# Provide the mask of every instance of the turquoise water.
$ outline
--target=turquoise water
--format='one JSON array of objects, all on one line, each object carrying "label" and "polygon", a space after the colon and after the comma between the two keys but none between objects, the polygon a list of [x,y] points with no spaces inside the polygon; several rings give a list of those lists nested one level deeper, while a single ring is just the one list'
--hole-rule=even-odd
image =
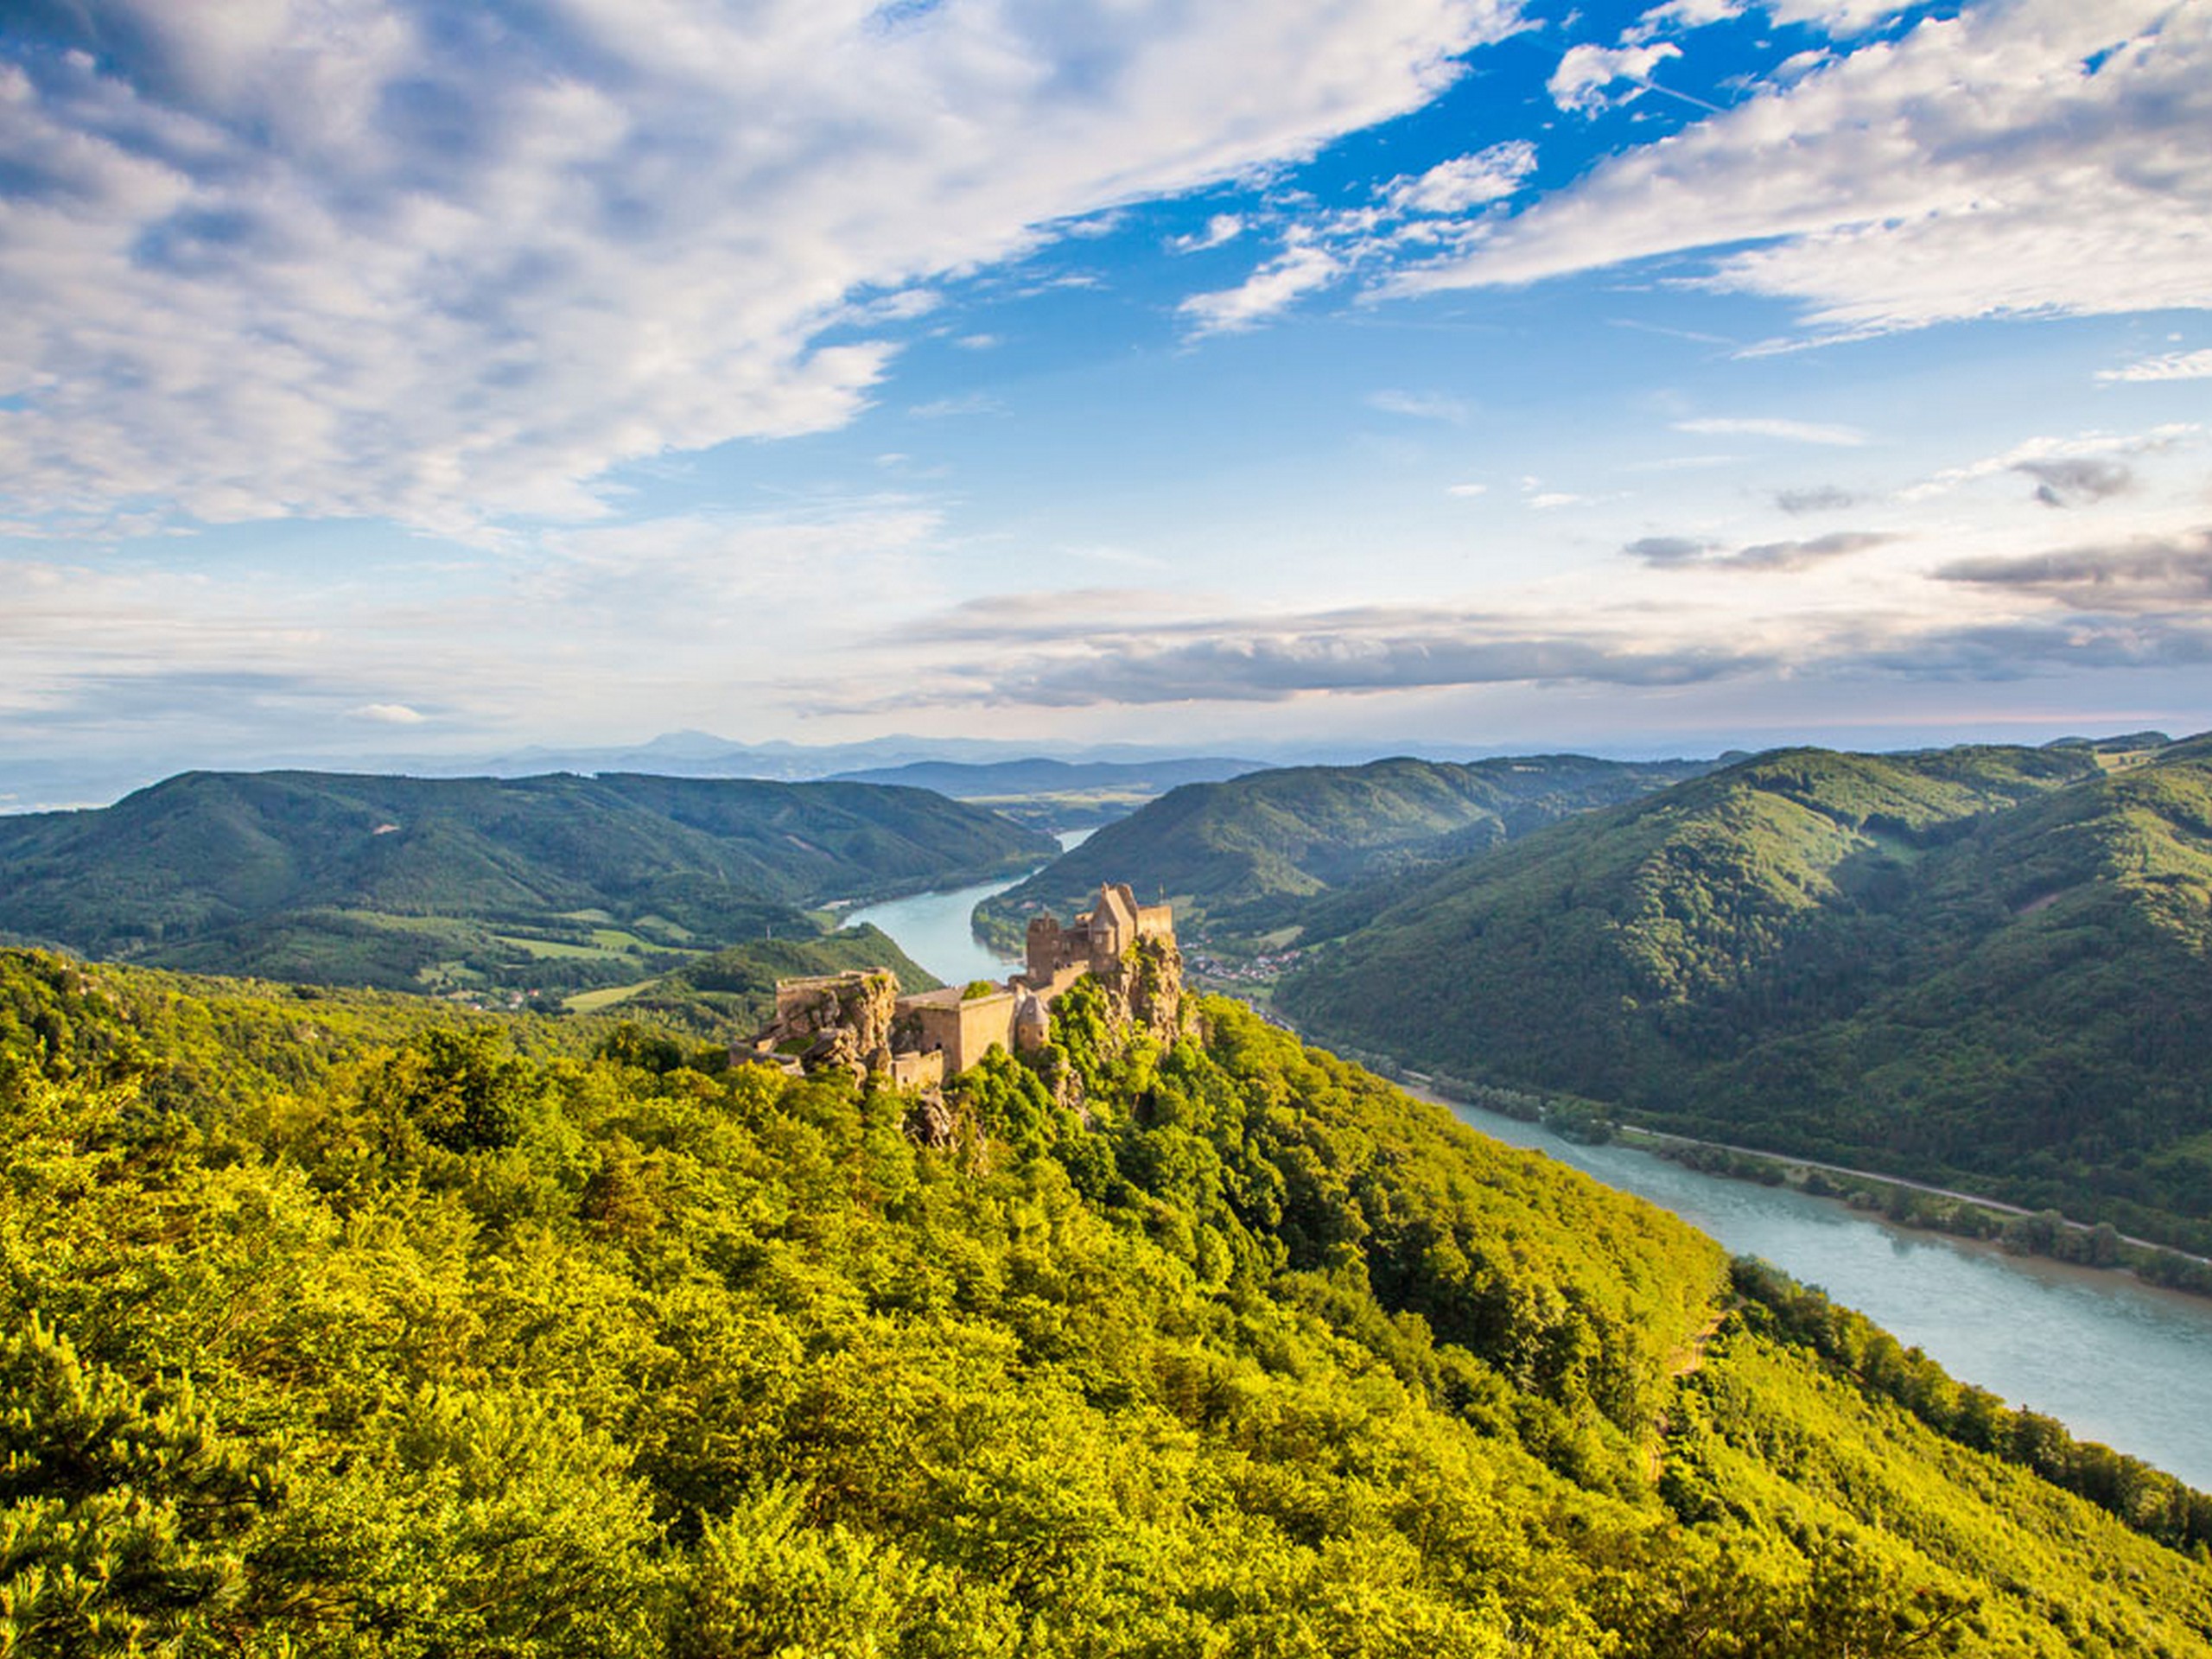
[{"label": "turquoise water", "polygon": [[[976,979],[1001,979],[1021,967],[1020,958],[999,957],[973,936],[969,918],[976,904],[1027,878],[1018,877],[952,890],[926,893],[857,908],[844,918],[848,927],[871,923],[893,938],[915,962],[947,984],[964,984]],[[1082,842],[1090,830],[1064,832],[1058,837],[1064,852]]]},{"label": "turquoise water", "polygon": [[2202,1488],[2212,1489],[2212,1300],[2165,1291],[2116,1274],[2008,1255],[1993,1246],[1895,1226],[1838,1203],[1787,1189],[1707,1176],[1630,1147],[1575,1145],[1535,1126],[1454,1103],[1444,1103],[1471,1127],[1514,1145],[1530,1147],[1684,1217],[1735,1253],[1758,1255],[1873,1319],[1906,1344],[1920,1346],[1953,1375],[2063,1421],[2075,1434],[2138,1456]]}]

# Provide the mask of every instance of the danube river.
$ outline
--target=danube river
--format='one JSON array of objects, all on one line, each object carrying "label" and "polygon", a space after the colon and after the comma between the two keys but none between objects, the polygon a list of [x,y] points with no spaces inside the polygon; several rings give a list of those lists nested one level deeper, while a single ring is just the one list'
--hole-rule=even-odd
[{"label": "danube river", "polygon": [[[1917,1344],[1955,1376],[2062,1421],[2080,1438],[2104,1442],[2212,1491],[2212,1300],[2158,1290],[2122,1275],[2009,1256],[1992,1247],[1893,1226],[1837,1203],[1783,1189],[1707,1176],[1631,1147],[1578,1146],[1534,1125],[1446,1102],[1469,1126],[1514,1145],[1535,1149],[1684,1217],[1736,1253],[1758,1255],[1872,1318],[1907,1344]],[[1013,967],[974,940],[968,920],[975,905],[1010,881],[895,900],[855,912],[849,922],[874,922],[929,971],[950,983],[1003,976]]]}]

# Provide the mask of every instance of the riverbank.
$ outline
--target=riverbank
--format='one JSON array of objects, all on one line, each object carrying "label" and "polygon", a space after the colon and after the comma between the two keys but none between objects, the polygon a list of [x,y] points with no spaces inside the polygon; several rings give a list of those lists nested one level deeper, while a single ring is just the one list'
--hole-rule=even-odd
[{"label": "riverbank", "polygon": [[1711,1177],[1793,1188],[1812,1197],[1837,1200],[1901,1228],[1995,1244],[2009,1254],[2127,1275],[2162,1288],[2212,1300],[2212,1259],[2049,1210],[2033,1211],[1980,1194],[1783,1153],[1705,1140],[1612,1119],[1602,1103],[1529,1093],[1408,1070],[1386,1056],[1341,1048],[1336,1051],[1440,1103],[1471,1105],[1525,1122],[1543,1123],[1564,1138],[1588,1144],[1615,1143],[1633,1147]]}]

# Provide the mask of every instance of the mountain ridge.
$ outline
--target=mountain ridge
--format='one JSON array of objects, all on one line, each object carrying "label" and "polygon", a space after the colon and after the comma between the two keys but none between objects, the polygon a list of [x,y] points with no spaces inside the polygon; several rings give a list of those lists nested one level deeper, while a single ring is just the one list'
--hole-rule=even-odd
[{"label": "mountain ridge", "polygon": [[1966,748],[1880,757],[1778,750],[1638,802],[1563,823],[1388,893],[1357,893],[1307,909],[1309,952],[1276,988],[1286,1012],[1317,1033],[1475,1078],[1580,1096],[1657,1127],[1971,1186],[2031,1207],[2093,1205],[2098,1215],[2192,1249],[2212,1242],[2212,1080],[2204,1010],[2212,1005],[2212,772],[2202,739],[2130,756],[2078,748]]},{"label": "mountain ridge", "polygon": [[639,774],[449,779],[286,772],[181,773],[104,809],[0,818],[0,932],[103,956],[276,975],[356,959],[368,982],[410,984],[442,950],[536,958],[546,983],[586,971],[598,949],[609,972],[700,943],[725,944],[775,930],[818,931],[804,912],[831,900],[878,897],[1023,869],[1057,850],[1047,836],[927,791],[855,784],[676,779]]}]

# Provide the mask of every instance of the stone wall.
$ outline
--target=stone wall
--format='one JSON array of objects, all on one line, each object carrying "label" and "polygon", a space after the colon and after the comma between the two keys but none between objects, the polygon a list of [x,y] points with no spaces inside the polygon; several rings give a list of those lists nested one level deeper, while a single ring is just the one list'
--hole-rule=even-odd
[{"label": "stone wall", "polygon": [[1043,1042],[1051,1006],[1086,973],[1101,983],[1117,1025],[1143,1027],[1167,1043],[1181,1029],[1183,974],[1169,906],[1140,906],[1128,884],[1102,885],[1094,907],[1065,925],[1049,915],[1033,918],[1027,934],[1027,972],[983,996],[967,997],[956,987],[902,997],[889,970],[870,969],[778,982],[776,1022],[754,1045],[760,1051],[803,1047],[808,1070],[830,1065],[887,1074],[901,1087],[930,1088],[976,1064],[995,1046],[1011,1052]]},{"label": "stone wall", "polygon": [[975,1065],[994,1044],[1011,1052],[1014,1050],[1014,1024],[1018,1007],[1017,993],[1005,988],[983,996],[965,997],[957,987],[901,999],[899,1009],[902,1021],[911,1019],[919,1049],[943,1052],[948,1077]]}]

